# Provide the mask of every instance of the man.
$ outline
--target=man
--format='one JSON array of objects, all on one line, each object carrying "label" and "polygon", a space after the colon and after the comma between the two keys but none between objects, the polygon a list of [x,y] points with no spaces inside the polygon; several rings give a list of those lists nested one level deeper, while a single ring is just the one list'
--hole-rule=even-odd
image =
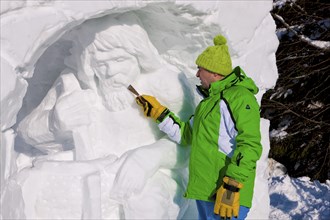
[{"label": "man", "polygon": [[197,76],[202,83],[197,89],[205,96],[197,107],[194,114],[188,122],[183,122],[172,112],[160,104],[153,96],[143,95],[137,98],[137,103],[142,106],[145,115],[152,118],[158,123],[158,127],[174,141],[182,145],[191,145],[191,151],[189,169],[189,181],[186,192],[184,197],[196,200],[200,219],[215,219],[224,218],[245,219],[247,215],[252,202],[256,163],[261,156],[262,148],[261,144],[259,107],[254,95],[259,91],[252,79],[247,76],[240,67],[232,68],[232,64],[225,38],[221,34],[214,38],[214,46],[209,47],[199,55],[196,61],[198,68]]}]

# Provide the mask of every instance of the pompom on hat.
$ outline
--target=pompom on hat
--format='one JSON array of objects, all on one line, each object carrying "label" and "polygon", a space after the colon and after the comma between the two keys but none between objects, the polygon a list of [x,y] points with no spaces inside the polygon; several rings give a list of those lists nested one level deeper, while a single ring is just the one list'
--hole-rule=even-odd
[{"label": "pompom on hat", "polygon": [[230,55],[228,49],[227,44],[226,46],[227,41],[225,37],[221,35],[217,35],[213,40],[214,44],[214,46],[210,46],[200,54],[196,60],[196,62],[197,66],[201,67],[211,72],[219,74],[225,76],[229,75],[232,71],[232,63]]}]

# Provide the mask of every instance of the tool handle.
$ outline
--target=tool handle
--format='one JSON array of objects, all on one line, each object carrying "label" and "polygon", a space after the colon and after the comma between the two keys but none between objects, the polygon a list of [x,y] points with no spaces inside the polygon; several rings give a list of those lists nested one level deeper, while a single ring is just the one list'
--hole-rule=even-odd
[{"label": "tool handle", "polygon": [[140,96],[138,92],[136,91],[132,85],[129,85],[128,87],[128,91],[129,90],[134,94],[137,96]]},{"label": "tool handle", "polygon": [[128,90],[132,92],[132,93],[136,95],[140,102],[144,104],[146,101],[134,88],[132,85],[129,85],[128,88]]}]

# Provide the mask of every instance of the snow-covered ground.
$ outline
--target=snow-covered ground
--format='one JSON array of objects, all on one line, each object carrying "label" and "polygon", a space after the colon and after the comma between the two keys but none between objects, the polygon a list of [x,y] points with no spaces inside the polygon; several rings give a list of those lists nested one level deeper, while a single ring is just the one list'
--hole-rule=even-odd
[{"label": "snow-covered ground", "polygon": [[296,220],[305,219],[330,219],[330,182],[328,179],[325,184],[318,181],[311,181],[309,177],[292,178],[286,174],[286,170],[284,166],[270,158],[269,163],[270,172],[269,187],[270,202],[271,208],[269,219],[292,219]]},{"label": "snow-covered ground", "polygon": [[[1,215],[2,219],[116,219],[145,218],[160,219],[193,219],[197,217],[194,202],[182,198],[187,179],[187,165],[189,150],[176,145],[159,132],[154,123],[143,116],[127,86],[131,83],[139,92],[153,95],[182,118],[188,118],[201,98],[194,90],[196,82],[194,62],[198,54],[211,44],[214,36],[220,33],[227,37],[234,65],[240,65],[255,81],[260,89],[257,98],[259,102],[265,91],[275,85],[277,74],[275,55],[278,43],[275,31],[275,24],[269,13],[273,1],[56,1],[1,1]],[[263,153],[257,167],[256,188],[249,219],[329,219],[329,183],[310,182],[307,178],[292,179],[284,174],[280,165],[272,161],[268,165],[269,138],[269,122],[263,119],[261,125]]]}]

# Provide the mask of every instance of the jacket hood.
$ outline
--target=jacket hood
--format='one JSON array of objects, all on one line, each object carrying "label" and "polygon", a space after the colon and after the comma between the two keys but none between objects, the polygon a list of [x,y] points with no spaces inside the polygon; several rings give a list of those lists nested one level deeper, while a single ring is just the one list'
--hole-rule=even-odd
[{"label": "jacket hood", "polygon": [[246,75],[244,71],[238,66],[233,69],[233,70],[230,74],[223,79],[212,83],[210,87],[209,92],[210,95],[214,94],[218,94],[222,92],[224,90],[230,87],[235,86],[242,86],[249,90],[250,92],[254,94],[254,95],[258,93],[259,89],[258,88],[252,79]]}]

